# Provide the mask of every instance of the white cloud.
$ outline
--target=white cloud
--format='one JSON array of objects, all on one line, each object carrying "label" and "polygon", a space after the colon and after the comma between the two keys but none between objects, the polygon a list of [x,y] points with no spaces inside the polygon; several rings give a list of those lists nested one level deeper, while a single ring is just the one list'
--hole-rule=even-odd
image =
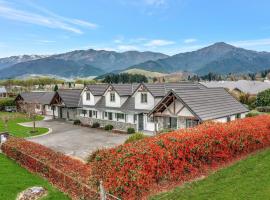
[{"label": "white cloud", "polygon": [[193,43],[197,41],[197,39],[193,38],[187,38],[189,39],[185,39],[184,42],[186,44]]},{"label": "white cloud", "polygon": [[149,47],[154,47],[165,46],[174,44],[176,42],[168,40],[156,39],[157,40],[152,40],[148,42],[145,44],[143,45]]},{"label": "white cloud", "polygon": [[228,42],[231,44],[235,46],[244,47],[249,47],[264,46],[269,46],[270,44],[270,38],[266,38],[264,39],[247,40],[244,40],[240,41]]},{"label": "white cloud", "polygon": [[71,32],[79,34],[83,33],[81,29],[77,26],[83,27],[92,28],[92,29],[97,27],[97,25],[92,23],[77,19],[68,18],[57,15],[43,8],[37,6],[33,6],[38,10],[41,11],[46,14],[39,14],[23,10],[20,10],[12,7],[8,4],[3,1],[0,1],[0,17],[12,20],[24,22],[34,24],[51,28],[60,29]]},{"label": "white cloud", "polygon": [[155,6],[160,6],[165,4],[167,2],[164,0],[144,0],[144,2],[146,5]]},{"label": "white cloud", "polygon": [[119,51],[128,51],[135,50],[139,50],[139,47],[132,45],[119,45],[119,47],[118,45],[116,49]]}]

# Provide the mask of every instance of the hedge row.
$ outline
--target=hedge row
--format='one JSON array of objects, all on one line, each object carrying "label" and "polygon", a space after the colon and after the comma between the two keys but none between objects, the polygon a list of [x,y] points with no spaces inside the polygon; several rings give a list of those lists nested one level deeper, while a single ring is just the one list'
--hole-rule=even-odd
[{"label": "hedge row", "polygon": [[74,199],[97,199],[98,195],[96,191],[89,187],[88,183],[91,171],[90,167],[82,162],[54,151],[41,145],[22,139],[12,137],[5,143],[1,147],[3,152],[9,157],[15,160],[30,171],[40,175],[47,179],[47,180]]},{"label": "hedge row", "polygon": [[152,192],[164,187],[188,181],[206,174],[211,170],[216,169],[257,150],[270,146],[270,115],[262,115],[234,121],[226,124],[216,123],[206,123],[190,129],[177,131],[170,133],[148,138],[132,143],[125,144],[111,149],[98,151],[91,160],[91,178],[92,184],[97,184],[99,180],[103,180],[104,187],[113,194],[124,199],[142,199]]}]

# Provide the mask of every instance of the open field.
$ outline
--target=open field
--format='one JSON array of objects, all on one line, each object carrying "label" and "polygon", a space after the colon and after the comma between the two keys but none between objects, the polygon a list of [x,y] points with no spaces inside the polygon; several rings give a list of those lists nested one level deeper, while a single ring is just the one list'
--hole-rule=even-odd
[{"label": "open field", "polygon": [[[30,127],[25,127],[18,124],[19,123],[29,122],[33,121],[24,114],[18,113],[14,113],[0,112],[0,132],[2,132],[6,131],[4,125],[4,124],[1,118],[4,116],[11,116],[12,118],[8,123],[8,132],[12,135],[16,136],[17,137],[27,137],[31,136],[38,135],[45,133],[48,131],[48,128],[40,128],[42,127],[36,128],[37,132],[35,133],[31,133],[32,128]],[[40,120],[44,119],[43,118],[42,116],[37,116],[37,121]]]},{"label": "open field", "polygon": [[4,156],[5,155],[0,154],[0,199],[3,200],[15,200],[17,194],[26,189],[33,186],[41,186],[47,189],[48,191],[48,195],[42,200],[68,200],[69,198],[65,195],[56,189],[46,181],[39,177],[30,173],[26,170],[22,168],[17,164],[13,161]]},{"label": "open field", "polygon": [[153,200],[208,200],[212,199],[219,200],[232,200],[230,199],[239,200],[245,199],[248,200],[254,200],[252,199],[261,200],[270,199],[270,150],[266,150],[255,155],[248,157],[248,158],[238,162],[232,166],[220,170],[206,178],[202,180],[196,182],[188,183],[181,187],[178,187],[171,191],[166,193],[162,193],[149,199]]}]

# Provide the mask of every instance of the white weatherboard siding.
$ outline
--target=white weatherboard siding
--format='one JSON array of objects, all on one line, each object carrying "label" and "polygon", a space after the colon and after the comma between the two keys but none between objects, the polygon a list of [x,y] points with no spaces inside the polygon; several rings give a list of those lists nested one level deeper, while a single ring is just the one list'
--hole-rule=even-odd
[{"label": "white weatherboard siding", "polygon": [[[137,91],[134,95],[135,101],[135,109],[146,110],[150,110],[154,108],[155,104],[155,100],[151,93],[147,92],[141,92]],[[141,95],[142,93],[146,93],[147,95],[147,103],[142,103],[141,100]]]},{"label": "white weatherboard siding", "polygon": [[[82,96],[82,104],[85,105],[92,105],[90,106],[95,105],[95,97],[94,96],[90,91],[84,90],[82,93],[81,98]],[[90,93],[90,100],[88,100],[86,99],[87,95],[87,93]]]},{"label": "white weatherboard siding", "polygon": [[183,108],[184,105],[183,105],[179,100],[175,101],[175,106],[174,103],[172,103],[167,107],[169,108],[165,110],[164,109],[163,114],[168,115],[173,115],[170,113],[174,113],[174,105],[175,107],[175,112],[178,112],[181,108],[182,110],[176,115],[184,117],[194,117],[194,115],[190,112],[188,108],[185,107]]},{"label": "white weatherboard siding", "polygon": [[52,106],[48,105],[45,105],[45,111],[46,115],[48,115],[52,116],[53,114]]},{"label": "white weatherboard siding", "polygon": [[[106,91],[105,97],[105,101],[106,107],[120,107],[121,105],[121,98],[117,92],[112,91],[108,91],[107,93]],[[110,94],[113,93],[115,94],[115,101],[109,101],[111,100],[110,98]]]},{"label": "white weatherboard siding", "polygon": [[222,117],[224,118],[221,118],[213,120],[213,121],[217,122],[226,123],[227,121],[227,117]]}]

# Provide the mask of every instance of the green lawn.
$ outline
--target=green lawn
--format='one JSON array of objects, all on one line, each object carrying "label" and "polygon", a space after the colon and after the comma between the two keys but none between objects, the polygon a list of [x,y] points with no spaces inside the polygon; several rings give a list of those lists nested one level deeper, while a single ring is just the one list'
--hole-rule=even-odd
[{"label": "green lawn", "polygon": [[48,191],[48,195],[42,200],[68,200],[69,198],[51,185],[46,181],[40,177],[32,174],[23,168],[13,161],[9,159],[2,154],[0,154],[0,199],[3,200],[15,200],[18,193],[19,193],[29,187],[36,186],[41,186],[47,189]]},{"label": "green lawn", "polygon": [[154,200],[220,200],[263,200],[270,199],[270,150],[266,150],[239,162],[227,168],[219,170],[218,172],[214,173],[205,179],[195,182],[186,184],[182,187],[178,187],[171,191],[166,193],[162,193],[149,199]]},{"label": "green lawn", "polygon": [[[24,114],[18,113],[14,113],[0,112],[0,132],[5,131],[4,124],[2,120],[1,121],[1,117],[6,116],[12,116],[15,118],[8,122],[8,130],[10,134],[15,136],[18,137],[27,137],[37,135],[39,135],[47,132],[49,130],[46,128],[37,128],[37,132],[35,133],[31,133],[32,128],[30,127],[25,127],[18,124],[19,123],[33,121]],[[37,116],[37,120],[41,120],[44,118],[41,116]]]}]

